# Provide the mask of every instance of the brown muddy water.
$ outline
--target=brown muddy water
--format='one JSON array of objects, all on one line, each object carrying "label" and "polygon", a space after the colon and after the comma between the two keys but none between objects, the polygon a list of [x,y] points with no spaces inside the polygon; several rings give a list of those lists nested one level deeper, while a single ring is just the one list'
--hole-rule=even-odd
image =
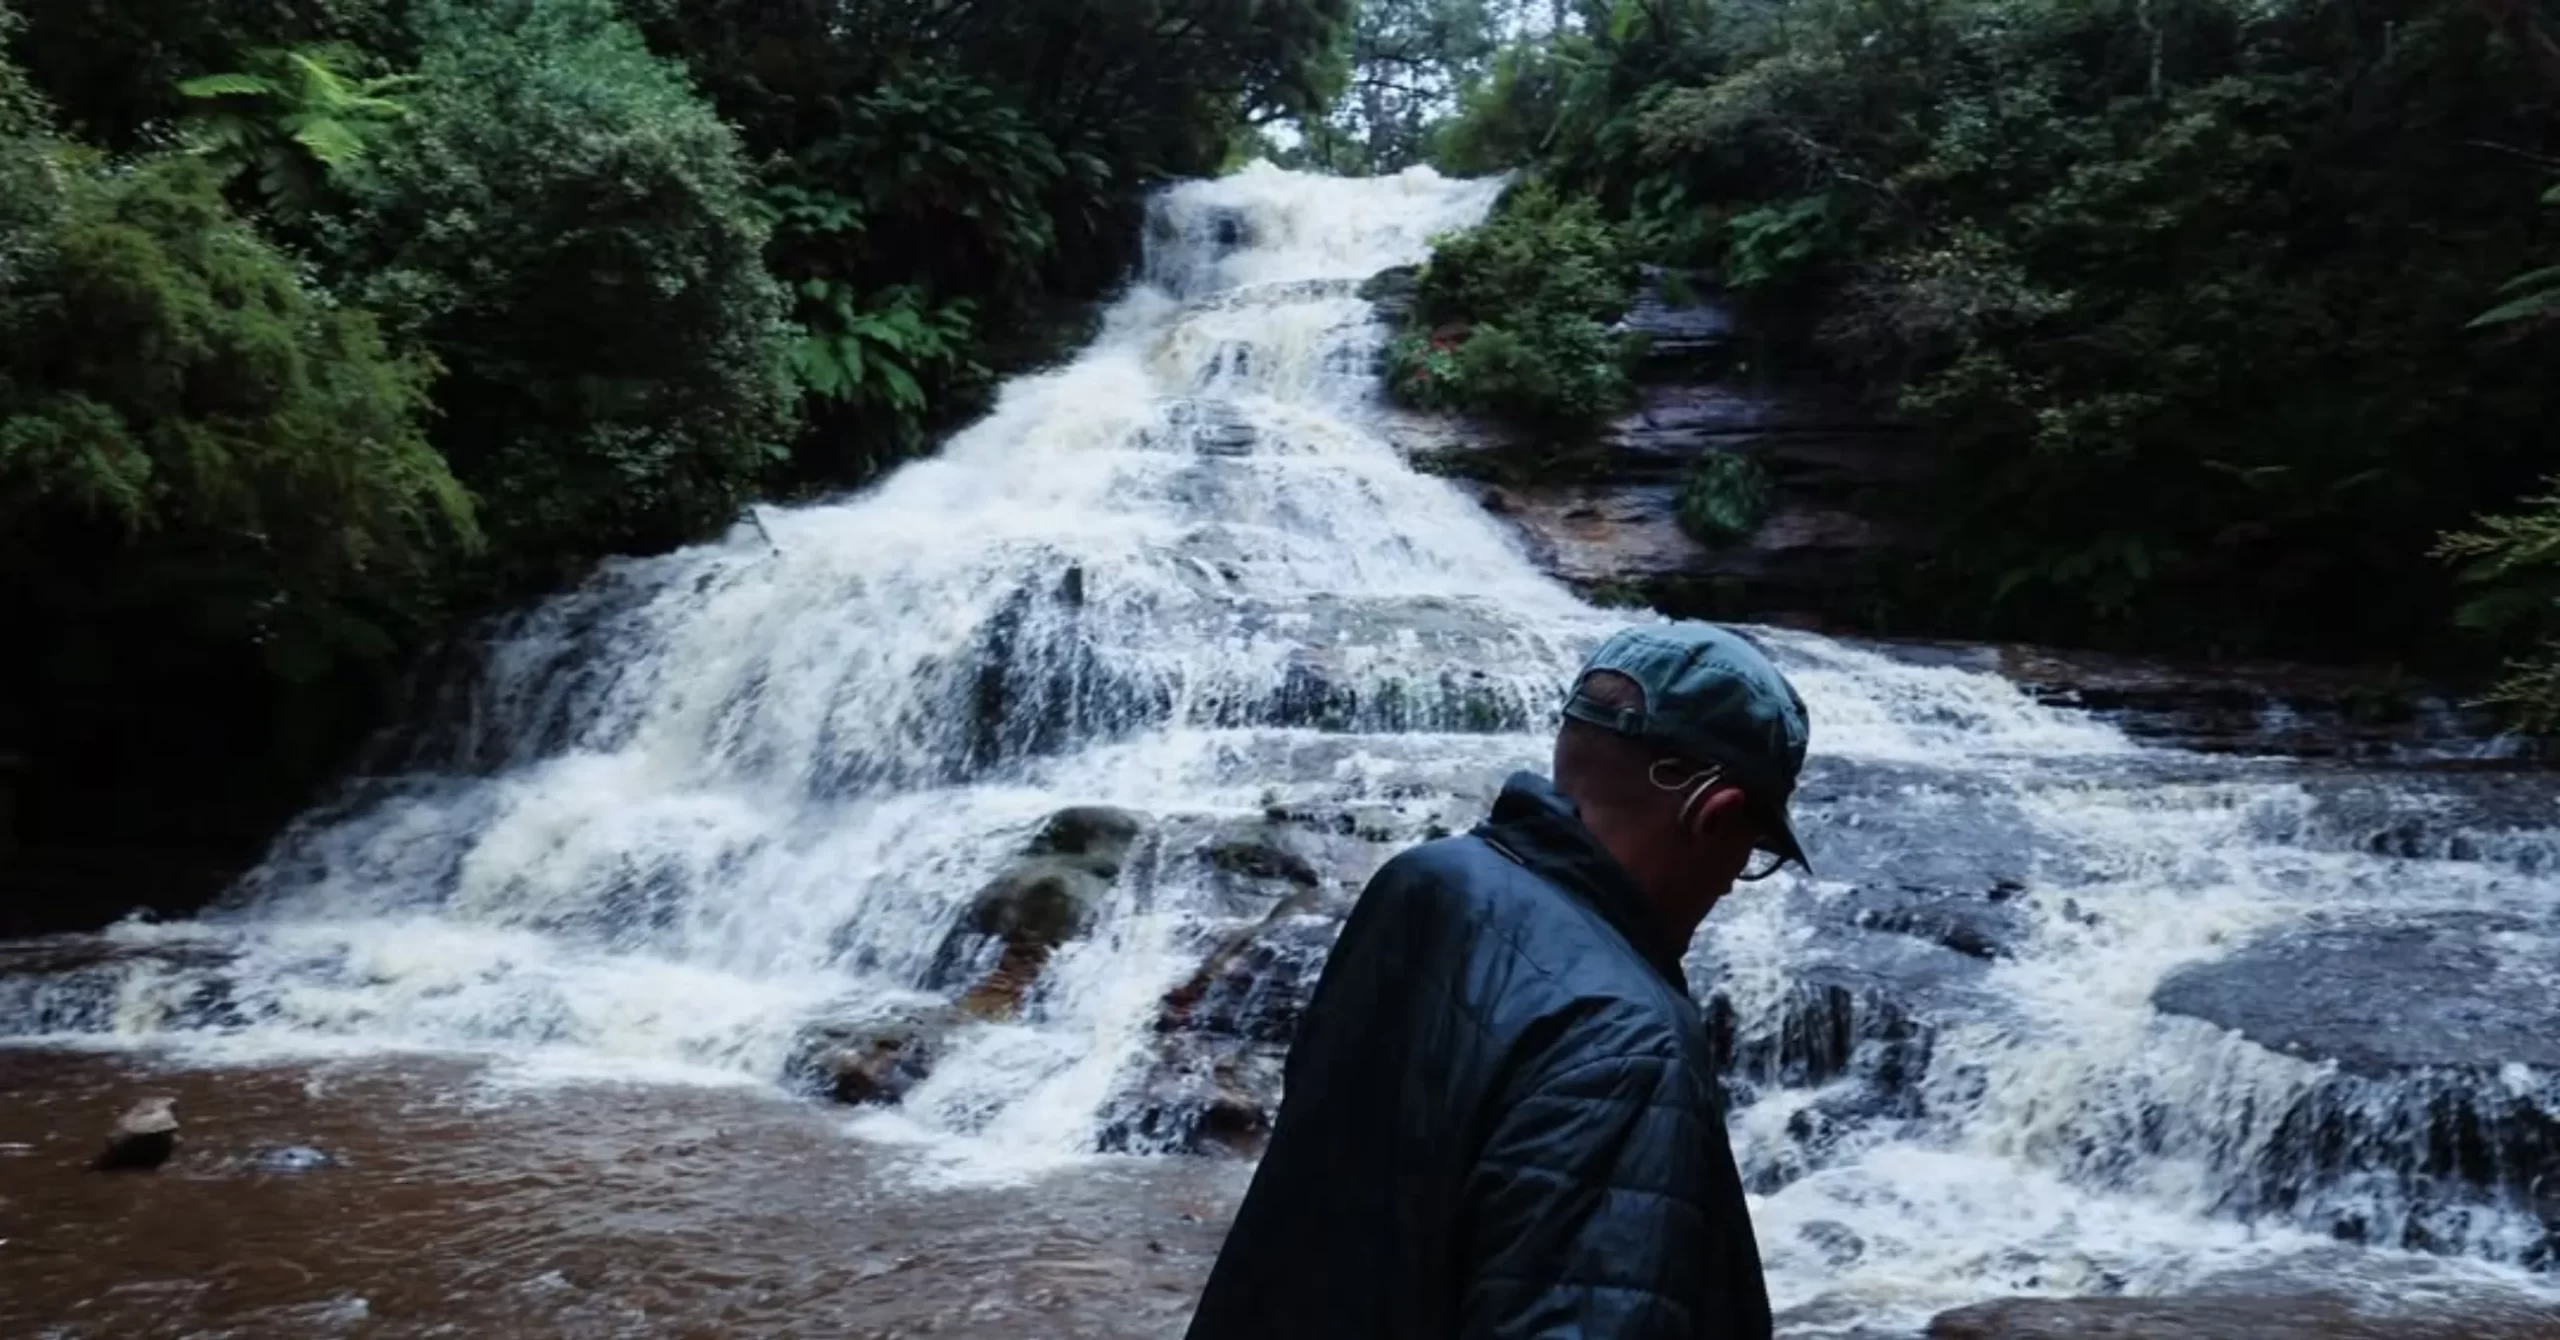
[{"label": "brown muddy water", "polygon": [[[1099,1161],[1017,1187],[917,1189],[893,1151],[844,1135],[840,1113],[755,1091],[602,1084],[509,1089],[471,1062],[401,1057],[218,1069],[181,1068],[128,1055],[0,1050],[0,1336],[15,1340],[301,1340],[305,1337],[910,1337],[1177,1337],[1249,1172],[1241,1165],[1193,1160]],[[182,1129],[177,1156],[156,1173],[100,1174],[86,1168],[117,1113],[147,1094],[174,1095]],[[292,1149],[320,1150],[328,1164],[292,1171]]]}]

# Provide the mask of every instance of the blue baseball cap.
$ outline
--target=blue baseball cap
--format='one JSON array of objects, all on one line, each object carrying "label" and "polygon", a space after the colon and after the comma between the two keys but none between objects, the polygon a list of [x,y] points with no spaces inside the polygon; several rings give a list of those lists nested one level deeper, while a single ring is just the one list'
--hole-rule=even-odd
[{"label": "blue baseball cap", "polygon": [[[1755,645],[1723,627],[1697,620],[1627,628],[1611,636],[1583,663],[1563,711],[1569,717],[1661,745],[1684,758],[1721,768],[1762,828],[1766,849],[1811,871],[1787,809],[1804,763],[1809,737],[1808,713],[1796,690]],[[1622,674],[1640,689],[1644,705],[1624,710],[1593,701],[1581,689],[1594,672]]]}]

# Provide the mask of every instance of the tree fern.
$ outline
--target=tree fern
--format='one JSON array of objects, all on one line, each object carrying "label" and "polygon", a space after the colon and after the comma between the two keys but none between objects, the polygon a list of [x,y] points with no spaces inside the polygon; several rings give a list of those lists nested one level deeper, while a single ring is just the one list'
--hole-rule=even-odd
[{"label": "tree fern", "polygon": [[212,74],[179,82],[179,92],[203,105],[195,130],[195,151],[213,161],[230,178],[253,174],[260,194],[269,208],[288,217],[309,213],[332,182],[362,171],[375,138],[407,115],[407,106],[388,95],[417,81],[412,75],[354,78],[340,70],[361,62],[362,54],[332,47],[251,52],[248,70]]}]

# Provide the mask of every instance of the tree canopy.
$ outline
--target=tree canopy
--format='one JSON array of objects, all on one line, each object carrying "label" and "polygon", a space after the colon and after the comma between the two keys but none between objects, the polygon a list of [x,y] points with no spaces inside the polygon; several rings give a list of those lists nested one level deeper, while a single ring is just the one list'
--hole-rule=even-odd
[{"label": "tree canopy", "polygon": [[[2544,480],[2560,467],[2560,382],[2548,371],[2560,312],[2560,210],[2541,203],[2560,165],[2560,48],[2552,21],[2527,3],[2310,0],[1815,0],[1627,0],[1520,40],[1494,57],[1427,137],[1445,168],[1516,171],[1539,190],[1594,202],[1631,256],[1719,286],[1766,337],[1762,368],[1849,384],[1933,435],[1947,463],[1941,487],[1908,500],[1938,538],[1927,562],[1893,575],[1899,623],[1929,631],[2227,655],[2290,655],[2461,670],[2552,636]],[[1479,312],[1537,305],[1525,290],[1478,297]],[[1467,265],[1468,241],[1433,262]]]}]

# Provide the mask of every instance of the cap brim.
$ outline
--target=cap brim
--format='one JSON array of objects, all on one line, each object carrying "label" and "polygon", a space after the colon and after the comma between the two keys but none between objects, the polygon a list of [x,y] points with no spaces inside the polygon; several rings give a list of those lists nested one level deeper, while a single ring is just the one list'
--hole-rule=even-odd
[{"label": "cap brim", "polygon": [[1788,815],[1782,807],[1761,806],[1759,818],[1770,837],[1764,848],[1782,856],[1782,863],[1791,860],[1807,873],[1811,874],[1810,865]]}]

